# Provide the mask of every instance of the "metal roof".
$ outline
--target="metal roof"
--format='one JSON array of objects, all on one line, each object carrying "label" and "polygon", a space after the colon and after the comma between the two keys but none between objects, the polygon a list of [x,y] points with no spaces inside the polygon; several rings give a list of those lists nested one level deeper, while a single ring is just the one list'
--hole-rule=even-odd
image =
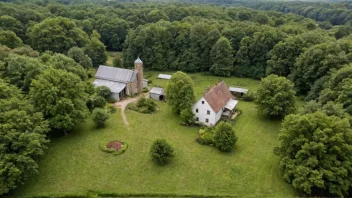
[{"label": "metal roof", "polygon": [[164,74],[160,74],[159,73],[158,78],[163,79],[167,79],[167,80],[171,79],[171,75]]},{"label": "metal roof", "polygon": [[230,99],[225,106],[226,109],[233,110],[236,106],[238,102],[238,100],[236,100]]},{"label": "metal roof", "polygon": [[149,80],[147,79],[143,79],[143,81],[149,82]]},{"label": "metal roof", "polygon": [[135,60],[135,63],[143,63],[139,57]]},{"label": "metal roof", "polygon": [[150,91],[150,93],[161,95],[164,95],[164,89],[159,87],[153,87]]},{"label": "metal roof", "polygon": [[121,82],[125,83],[132,82],[136,80],[136,75],[138,72],[137,70],[133,70],[127,69],[117,68],[108,66],[100,65],[97,72],[96,73],[95,77],[98,79],[108,80],[117,82]]},{"label": "metal roof", "polygon": [[97,79],[92,83],[96,86],[104,86],[109,87],[112,93],[120,93],[126,86],[126,84],[124,83],[110,81],[108,80]]},{"label": "metal roof", "polygon": [[229,87],[229,89],[231,92],[246,93],[248,92],[248,89],[236,87]]}]

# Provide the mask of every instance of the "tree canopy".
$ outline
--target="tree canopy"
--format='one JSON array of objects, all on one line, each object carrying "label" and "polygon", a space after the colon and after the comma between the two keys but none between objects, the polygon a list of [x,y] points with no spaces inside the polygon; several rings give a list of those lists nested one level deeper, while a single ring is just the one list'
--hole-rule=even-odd
[{"label": "tree canopy", "polygon": [[191,107],[193,104],[195,100],[193,82],[191,78],[184,73],[179,71],[179,72],[174,73],[168,83],[166,89],[166,94],[168,98],[167,101],[168,104],[174,112],[175,111],[178,115],[183,110]]},{"label": "tree canopy", "polygon": [[296,109],[295,102],[295,95],[294,86],[292,82],[288,80],[284,77],[280,77],[272,74],[262,79],[260,84],[257,90],[256,103],[258,106],[258,111],[263,114],[270,117],[283,117],[291,113],[294,113]]},{"label": "tree canopy", "polygon": [[51,69],[46,70],[39,75],[37,79],[32,81],[32,85],[30,89],[30,99],[36,109],[42,112],[44,116],[48,121],[52,129],[59,130],[64,133],[66,133],[71,130],[78,123],[84,120],[87,116],[88,110],[86,104],[87,95],[85,92],[85,83],[76,75],[63,70],[50,68]]},{"label": "tree canopy", "polygon": [[0,160],[1,158],[0,168],[1,172],[0,177],[0,194],[6,193],[20,185],[22,182],[38,172],[38,165],[35,159],[43,154],[49,141],[46,138],[46,134],[49,129],[47,121],[44,120],[42,113],[36,112],[31,104],[21,95],[19,89],[6,83],[0,79]]},{"label": "tree canopy", "polygon": [[284,179],[290,183],[296,188],[308,194],[316,195],[320,195],[321,191],[325,191],[331,194],[341,196],[345,195],[352,184],[352,171],[351,167],[352,161],[352,132],[349,120],[340,118],[336,116],[329,116],[319,110],[318,112],[304,115],[294,114],[286,117],[282,125],[282,129],[279,137],[280,145],[275,151],[280,157],[280,165],[284,172]]}]

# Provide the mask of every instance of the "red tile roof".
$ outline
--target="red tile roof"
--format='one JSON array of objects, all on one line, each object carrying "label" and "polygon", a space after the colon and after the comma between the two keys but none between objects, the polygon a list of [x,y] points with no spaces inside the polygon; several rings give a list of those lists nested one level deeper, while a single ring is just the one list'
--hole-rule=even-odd
[{"label": "red tile roof", "polygon": [[206,93],[204,95],[205,100],[208,102],[211,107],[215,112],[219,112],[227,103],[229,100],[234,98],[230,92],[227,86],[223,80],[222,82],[221,82],[211,89]]}]

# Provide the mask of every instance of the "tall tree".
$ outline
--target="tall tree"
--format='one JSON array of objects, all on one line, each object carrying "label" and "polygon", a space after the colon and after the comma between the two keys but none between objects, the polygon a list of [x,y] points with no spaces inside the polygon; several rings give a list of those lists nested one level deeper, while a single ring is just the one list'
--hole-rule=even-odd
[{"label": "tall tree", "polygon": [[233,70],[233,65],[234,59],[232,55],[232,49],[230,43],[228,39],[224,37],[221,37],[212,48],[210,53],[213,64],[210,69],[211,73],[215,75],[222,76],[230,76]]},{"label": "tall tree", "polygon": [[352,185],[352,171],[351,167],[352,161],[352,131],[348,120],[333,116],[329,116],[319,111],[311,114],[301,115],[291,115],[287,116],[282,124],[282,128],[279,136],[280,146],[274,150],[280,157],[280,166],[284,171],[284,179],[293,185],[293,187],[306,193],[316,196],[322,196],[321,192],[327,192],[331,194],[343,197]]},{"label": "tall tree", "polygon": [[8,31],[10,30],[5,31],[0,29],[0,41],[1,45],[4,45],[10,48],[14,48],[22,46],[23,44],[22,40],[18,37],[17,36],[13,31]]},{"label": "tall tree", "polygon": [[50,18],[46,19],[40,23],[35,25],[34,26],[28,34],[31,41],[31,46],[35,49],[43,52],[44,51],[49,50],[55,52],[62,53],[66,53],[70,48],[75,46],[80,47],[84,47],[88,43],[89,39],[87,34],[82,30],[76,27],[75,23],[73,23],[70,19],[59,17],[54,18]]},{"label": "tall tree", "polygon": [[82,49],[77,47],[72,47],[68,52],[68,57],[72,58],[74,61],[82,66],[86,69],[88,69],[92,67],[92,62],[91,58],[87,55],[85,55]]},{"label": "tall tree", "polygon": [[0,78],[0,157],[1,161],[0,166],[0,195],[8,192],[21,184],[33,175],[37,173],[38,165],[35,160],[44,153],[45,150],[49,141],[46,138],[46,134],[48,130],[48,123],[43,120],[42,114],[34,111],[34,109],[24,97],[20,95],[20,91],[15,87],[7,84],[2,80]]},{"label": "tall tree", "polygon": [[11,83],[22,89],[23,91],[28,92],[32,80],[36,78],[41,72],[43,70],[46,68],[38,59],[14,54],[10,54],[8,58],[6,59],[7,63],[6,72],[5,70],[4,76],[8,78],[10,83]]},{"label": "tall tree", "polygon": [[294,84],[288,80],[284,77],[280,77],[276,75],[270,75],[262,79],[260,84],[257,90],[256,103],[258,106],[258,111],[263,114],[270,117],[283,117],[291,113],[295,112],[296,108],[295,103],[295,97]]},{"label": "tall tree", "polygon": [[178,115],[183,110],[189,108],[193,105],[195,100],[194,91],[194,85],[192,79],[186,74],[182,72],[178,71],[172,75],[172,77],[169,81],[166,88],[166,94],[168,98],[167,101],[168,104],[174,112],[175,111]]},{"label": "tall tree", "polygon": [[96,67],[100,65],[101,64],[105,64],[106,60],[107,60],[107,56],[104,44],[99,40],[100,36],[99,33],[94,30],[90,38],[90,42],[84,47],[84,53],[88,55],[91,58],[93,66]]},{"label": "tall tree", "polygon": [[348,63],[348,58],[343,50],[339,44],[335,43],[323,43],[311,47],[308,49],[298,57],[294,67],[293,76],[293,80],[297,89],[299,93],[306,94],[310,89],[314,82],[320,78],[326,75],[333,69],[340,69],[343,65]]},{"label": "tall tree", "polygon": [[46,70],[38,76],[38,79],[32,81],[32,85],[30,89],[30,98],[36,109],[42,112],[44,116],[49,122],[51,129],[61,130],[65,135],[68,131],[72,130],[75,125],[83,121],[87,117],[88,111],[86,104],[86,100],[87,96],[85,92],[85,84],[77,75],[67,72],[68,71],[51,68]]}]

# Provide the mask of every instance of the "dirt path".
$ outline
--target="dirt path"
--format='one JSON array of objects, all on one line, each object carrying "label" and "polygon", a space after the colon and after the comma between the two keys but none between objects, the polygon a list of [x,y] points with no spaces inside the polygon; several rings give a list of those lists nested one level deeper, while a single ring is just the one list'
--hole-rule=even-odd
[{"label": "dirt path", "polygon": [[[124,123],[128,130],[130,130],[128,121],[127,120],[125,113],[125,110],[128,104],[136,101],[141,97],[144,96],[142,95],[134,98],[129,98],[115,103],[114,105],[119,108],[121,108],[121,115]],[[149,95],[149,91],[148,93],[144,93],[145,98],[146,97],[150,96]]]}]

